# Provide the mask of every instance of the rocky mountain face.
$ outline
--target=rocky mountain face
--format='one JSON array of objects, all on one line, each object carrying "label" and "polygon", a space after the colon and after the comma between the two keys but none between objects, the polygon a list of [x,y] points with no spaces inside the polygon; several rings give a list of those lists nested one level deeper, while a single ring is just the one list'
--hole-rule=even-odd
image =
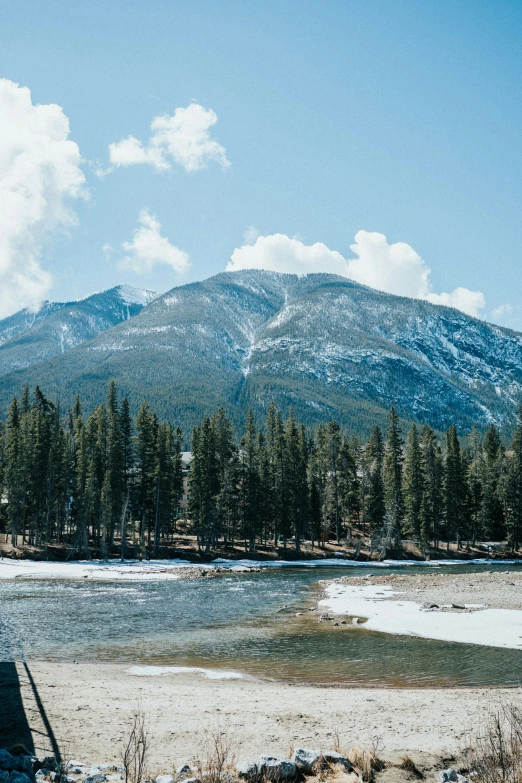
[{"label": "rocky mountain face", "polygon": [[[186,433],[205,414],[223,405],[238,422],[251,405],[260,417],[272,399],[286,412],[293,406],[297,416],[311,425],[334,417],[354,432],[365,433],[376,423],[383,423],[387,409],[393,404],[404,419],[427,423],[444,430],[452,420],[462,429],[494,423],[509,427],[513,423],[518,402],[522,399],[522,334],[480,321],[453,309],[378,292],[341,277],[319,274],[300,277],[261,271],[222,273],[205,281],[178,287],[155,299],[131,320],[124,320],[68,351],[27,369],[5,375],[0,381],[0,403],[5,404],[24,382],[39,383],[48,393],[59,393],[67,405],[78,392],[90,406],[104,398],[107,381],[114,378],[135,407],[145,397],[160,415],[182,426]],[[48,315],[43,324],[61,316],[60,311]]]},{"label": "rocky mountain face", "polygon": [[153,292],[133,288],[125,285],[113,288],[78,301],[63,303],[44,302],[37,312],[24,309],[7,318],[0,320],[0,376],[5,375],[15,370],[23,369],[65,352],[100,334],[115,325],[136,315],[157,295]]}]

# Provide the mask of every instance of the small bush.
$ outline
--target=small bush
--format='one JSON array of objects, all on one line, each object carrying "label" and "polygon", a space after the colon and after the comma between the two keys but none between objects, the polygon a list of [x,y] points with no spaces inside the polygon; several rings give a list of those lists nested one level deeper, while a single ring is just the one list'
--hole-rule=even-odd
[{"label": "small bush", "polygon": [[147,726],[146,717],[140,704],[139,703],[131,718],[128,737],[123,746],[122,759],[124,770],[124,777],[125,783],[143,783],[147,778],[147,758],[150,742],[150,738]]},{"label": "small bush", "polygon": [[228,731],[218,728],[207,735],[206,740],[203,745],[201,755],[195,760],[195,764],[197,771],[197,777],[205,781],[205,783],[223,783],[223,778],[225,774],[235,775],[235,767],[236,755]]},{"label": "small bush", "polygon": [[468,768],[473,774],[474,783],[521,783],[522,779],[522,701],[501,705],[488,719],[483,729],[472,738],[465,753]]}]

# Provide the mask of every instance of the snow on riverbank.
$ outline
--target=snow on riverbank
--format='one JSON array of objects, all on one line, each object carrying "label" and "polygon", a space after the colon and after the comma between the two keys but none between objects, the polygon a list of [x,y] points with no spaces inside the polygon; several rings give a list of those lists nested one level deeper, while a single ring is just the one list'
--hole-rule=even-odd
[{"label": "snow on riverbank", "polygon": [[103,581],[150,581],[175,580],[183,577],[181,569],[192,568],[207,570],[224,569],[234,572],[247,572],[252,570],[282,568],[330,568],[334,567],[355,568],[402,568],[417,567],[436,568],[455,565],[486,565],[490,566],[515,565],[522,565],[522,561],[512,560],[444,560],[438,561],[388,560],[380,562],[358,562],[336,557],[327,559],[286,561],[274,560],[269,561],[216,559],[206,564],[194,563],[180,559],[143,561],[128,560],[122,563],[119,559],[107,561],[98,560],[65,562],[0,559],[0,579],[21,578],[45,579],[47,578],[70,579],[90,578]]},{"label": "snow on riverbank", "polygon": [[125,670],[125,673],[136,676],[144,676],[151,677],[164,676],[174,674],[180,674],[195,673],[200,674],[207,679],[219,680],[223,679],[227,680],[232,679],[244,679],[246,676],[239,672],[214,669],[209,669],[197,667],[168,666],[135,665]]},{"label": "snow on riverbank", "polygon": [[516,649],[522,649],[522,610],[486,608],[470,612],[452,611],[439,611],[423,608],[420,604],[405,600],[389,600],[391,596],[398,594],[390,587],[377,585],[360,586],[332,583],[326,587],[327,597],[319,602],[319,606],[335,614],[353,616],[367,619],[362,628],[393,634],[417,636],[446,641]]},{"label": "snow on riverbank", "polygon": [[127,580],[138,581],[178,579],[182,576],[181,569],[194,566],[191,562],[180,560],[156,561],[141,562],[137,561],[127,561],[123,563],[118,560],[105,562],[100,560],[65,562],[48,562],[24,560],[9,560],[4,558],[0,560],[0,579],[19,578],[26,578],[43,579],[47,578],[72,579],[90,578],[105,581],[123,581]]}]

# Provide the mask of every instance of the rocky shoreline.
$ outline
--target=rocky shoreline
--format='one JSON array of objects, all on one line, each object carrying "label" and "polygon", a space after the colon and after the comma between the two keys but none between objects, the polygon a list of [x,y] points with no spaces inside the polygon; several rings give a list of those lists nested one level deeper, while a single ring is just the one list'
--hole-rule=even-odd
[{"label": "rocky shoreline", "polygon": [[[214,756],[204,761],[188,762],[166,773],[151,775],[144,765],[137,774],[135,764],[101,763],[90,765],[83,761],[63,759],[59,761],[53,756],[39,757],[32,755],[22,745],[0,750],[0,783],[233,783],[243,781],[250,783],[287,783],[291,781],[313,783],[331,778],[336,783],[367,783],[376,779],[392,781],[425,778],[425,774],[409,756],[403,756],[398,763],[386,762],[378,757],[374,748],[370,751],[357,747],[347,754],[337,751],[300,748],[294,750],[290,758],[263,754],[254,761],[236,763],[218,748]],[[437,770],[430,766],[427,770],[441,783],[468,783],[468,778],[453,767]],[[397,779],[397,771],[403,776]]]}]

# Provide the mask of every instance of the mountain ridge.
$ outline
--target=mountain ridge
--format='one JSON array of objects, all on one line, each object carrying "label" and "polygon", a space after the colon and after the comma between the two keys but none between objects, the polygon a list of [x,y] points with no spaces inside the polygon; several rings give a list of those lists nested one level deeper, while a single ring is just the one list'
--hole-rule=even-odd
[{"label": "mountain ridge", "polygon": [[77,391],[90,407],[103,400],[107,381],[115,379],[123,393],[129,396],[134,409],[145,396],[160,416],[183,426],[186,432],[204,415],[223,404],[239,422],[250,404],[259,417],[273,399],[286,413],[292,406],[303,420],[313,424],[333,418],[355,431],[367,431],[369,427],[384,420],[386,410],[393,404],[404,418],[444,429],[454,420],[462,429],[494,423],[507,428],[513,424],[517,404],[522,397],[522,334],[476,319],[452,308],[380,292],[336,275],[318,274],[300,276],[253,270],[221,273],[202,281],[179,286],[154,299],[132,318],[121,322],[58,357],[51,358],[32,368],[4,375],[0,380],[0,404],[5,404],[24,382],[40,383],[46,392],[59,394],[68,405]]},{"label": "mountain ridge", "polygon": [[122,321],[133,317],[158,295],[154,292],[125,285],[119,285],[107,290],[95,293],[82,299],[68,302],[44,302],[36,312],[26,308],[0,321],[0,376],[18,369],[23,369],[71,349]]}]

